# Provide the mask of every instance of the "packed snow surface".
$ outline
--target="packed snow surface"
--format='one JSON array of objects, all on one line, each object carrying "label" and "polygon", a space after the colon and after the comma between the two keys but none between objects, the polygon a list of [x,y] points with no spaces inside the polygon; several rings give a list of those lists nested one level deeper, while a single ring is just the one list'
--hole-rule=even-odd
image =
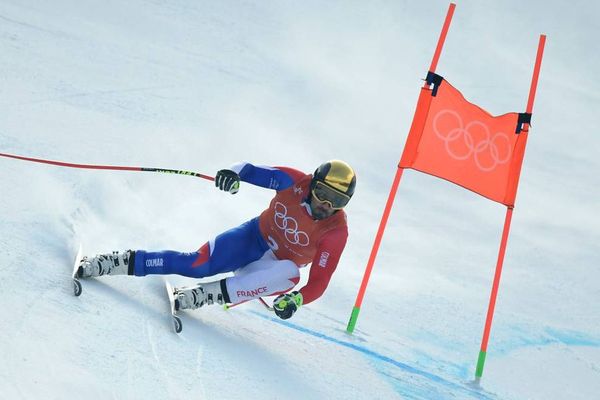
[{"label": "packed snow surface", "polygon": [[[80,1],[2,0],[0,4],[0,152],[78,163],[183,169],[210,175],[239,161],[288,166],[311,172],[324,160],[337,158],[349,162],[359,174],[356,194],[347,208],[351,238],[326,294],[283,322],[255,301],[232,309],[209,307],[183,314],[184,332],[173,333],[162,277],[111,277],[84,281],[82,297],[73,297],[70,274],[77,247],[81,242],[87,255],[129,249],[194,251],[215,235],[255,216],[267,206],[273,192],[245,184],[235,196],[216,190],[211,182],[192,177],[142,172],[99,171],[63,168],[0,157],[0,391],[5,399],[184,399],[593,399],[600,393],[600,216],[600,137],[597,133],[600,85],[593,74],[600,69],[598,3],[542,1],[459,1],[437,70],[468,98],[493,114],[524,112],[540,33],[548,36],[483,378],[473,381],[506,208],[450,183],[412,171],[404,172],[354,334],[345,330],[410,124],[419,90],[433,54],[448,5],[447,1],[292,1],[90,0]],[[190,284],[189,278],[169,276],[174,285]]]}]

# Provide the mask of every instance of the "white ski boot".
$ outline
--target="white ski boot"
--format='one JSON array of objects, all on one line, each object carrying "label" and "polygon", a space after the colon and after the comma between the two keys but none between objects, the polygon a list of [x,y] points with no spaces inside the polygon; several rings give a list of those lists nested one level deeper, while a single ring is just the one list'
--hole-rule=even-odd
[{"label": "white ski boot", "polygon": [[133,258],[135,251],[127,250],[121,254],[115,251],[111,254],[106,254],[98,255],[90,259],[86,257],[83,258],[80,264],[77,274],[78,278],[84,278],[101,276],[106,275],[128,275],[133,269]]},{"label": "white ski boot", "polygon": [[225,279],[218,281],[198,284],[193,286],[178,288],[174,288],[175,306],[175,310],[196,309],[205,305],[211,305],[215,303],[222,305],[228,301],[225,285]]}]

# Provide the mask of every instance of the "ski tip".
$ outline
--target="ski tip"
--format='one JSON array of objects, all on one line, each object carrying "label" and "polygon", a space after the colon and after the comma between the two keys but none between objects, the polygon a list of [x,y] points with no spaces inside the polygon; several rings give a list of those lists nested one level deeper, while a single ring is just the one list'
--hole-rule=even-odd
[{"label": "ski tip", "polygon": [[177,316],[173,315],[173,319],[174,329],[177,334],[181,333],[182,329],[182,324],[181,319]]},{"label": "ski tip", "polygon": [[73,279],[73,287],[74,297],[75,295],[77,297],[81,295],[82,291],[82,286],[78,279]]}]

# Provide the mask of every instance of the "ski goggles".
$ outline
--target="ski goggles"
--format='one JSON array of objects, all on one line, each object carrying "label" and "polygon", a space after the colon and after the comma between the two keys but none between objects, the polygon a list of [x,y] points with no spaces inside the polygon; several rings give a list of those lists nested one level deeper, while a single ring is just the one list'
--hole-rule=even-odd
[{"label": "ski goggles", "polygon": [[326,202],[330,204],[333,209],[337,210],[341,209],[347,205],[350,200],[350,196],[328,186],[324,183],[320,181],[317,181],[312,190],[312,195],[320,202]]}]

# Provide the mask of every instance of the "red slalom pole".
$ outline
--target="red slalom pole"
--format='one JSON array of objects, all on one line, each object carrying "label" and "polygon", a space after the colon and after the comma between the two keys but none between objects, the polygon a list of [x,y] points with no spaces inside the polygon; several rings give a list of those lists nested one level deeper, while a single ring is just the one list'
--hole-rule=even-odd
[{"label": "red slalom pole", "polygon": [[[396,173],[380,223],[373,246],[371,251],[359,290],[346,330],[348,333],[352,333],[355,327],[362,303],[374,264],[391,210],[402,175],[404,169],[398,166]],[[435,72],[437,65],[456,5],[454,3],[450,3],[434,54],[429,71]],[[426,81],[425,85],[428,85]]]},{"label": "red slalom pole", "polygon": [[536,92],[541,65],[546,39],[546,35],[540,35],[538,47],[534,69],[531,83],[526,112],[531,113],[533,108],[533,104],[535,99]]},{"label": "red slalom pole", "polygon": [[485,360],[487,353],[487,349],[495,307],[499,286],[508,238],[513,209],[512,207],[508,207],[506,215],[497,262],[493,284],[489,302],[484,331],[479,355],[476,370],[476,379],[480,379],[482,375]]},{"label": "red slalom pole", "polygon": [[[513,208],[508,206],[506,215],[498,258],[496,268],[488,309],[480,351],[476,368],[476,380],[480,379],[483,372],[491,328],[499,286],[502,270],[512,215]],[[533,105],[535,97],[546,38],[545,34],[540,36],[536,58],[528,99],[526,113],[532,113]],[[527,125],[525,130],[529,130]]]},{"label": "red slalom pole", "polygon": [[430,72],[435,72],[441,53],[450,25],[456,5],[455,3],[450,3],[447,13],[434,54],[429,70]]},{"label": "red slalom pole", "polygon": [[404,169],[400,167],[398,167],[386,204],[384,211],[368,261],[358,294],[346,329],[348,333],[352,333],[355,327],[360,309],[372,270],[385,229],[397,191]]},{"label": "red slalom pole", "polygon": [[128,171],[153,172],[166,173],[184,175],[199,177],[207,180],[214,181],[213,177],[195,172],[179,170],[156,168],[139,167],[119,166],[98,165],[82,164],[70,163],[66,162],[49,160],[2,153],[0,153],[1,157],[16,159],[26,161],[46,164],[64,167],[84,169],[109,170]]}]

